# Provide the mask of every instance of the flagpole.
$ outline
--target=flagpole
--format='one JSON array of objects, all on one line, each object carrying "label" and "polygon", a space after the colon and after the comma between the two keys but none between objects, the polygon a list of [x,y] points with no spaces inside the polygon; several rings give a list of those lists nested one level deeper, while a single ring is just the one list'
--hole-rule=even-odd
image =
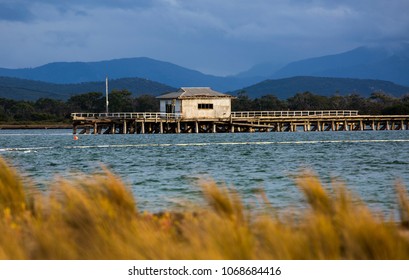
[{"label": "flagpole", "polygon": [[107,115],[109,111],[108,107],[109,103],[108,96],[108,75],[106,78],[106,111]]}]

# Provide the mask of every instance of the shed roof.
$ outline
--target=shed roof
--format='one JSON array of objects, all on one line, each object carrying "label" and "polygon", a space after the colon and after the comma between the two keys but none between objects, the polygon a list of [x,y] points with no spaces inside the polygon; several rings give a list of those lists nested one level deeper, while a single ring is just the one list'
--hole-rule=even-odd
[{"label": "shed roof", "polygon": [[162,95],[157,97],[159,99],[182,99],[203,98],[233,98],[233,96],[215,91],[213,90],[209,87],[181,87],[177,92],[173,92]]}]

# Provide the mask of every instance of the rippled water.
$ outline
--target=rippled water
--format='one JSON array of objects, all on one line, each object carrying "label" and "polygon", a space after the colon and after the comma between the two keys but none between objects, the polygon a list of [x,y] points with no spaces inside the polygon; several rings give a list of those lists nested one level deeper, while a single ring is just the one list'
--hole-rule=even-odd
[{"label": "rippled water", "polygon": [[70,130],[0,130],[0,154],[25,175],[45,188],[45,182],[49,181],[57,175],[68,178],[75,176],[80,172],[90,173],[100,170],[103,164],[122,178],[132,189],[140,209],[156,211],[189,203],[199,197],[198,182],[202,179],[213,179],[218,182],[234,186],[249,203],[255,203],[254,189],[263,188],[274,206],[279,208],[298,205],[302,198],[294,183],[294,176],[306,167],[315,171],[323,182],[329,184],[334,178],[344,181],[350,190],[360,195],[362,199],[376,209],[385,210],[395,209],[394,183],[398,178],[409,185],[409,131],[328,132],[213,134],[114,135],[80,135],[78,141],[74,141]]}]

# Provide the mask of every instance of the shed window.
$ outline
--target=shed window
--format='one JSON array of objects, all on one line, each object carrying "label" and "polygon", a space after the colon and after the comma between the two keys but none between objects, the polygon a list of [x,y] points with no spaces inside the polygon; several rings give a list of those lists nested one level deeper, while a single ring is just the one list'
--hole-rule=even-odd
[{"label": "shed window", "polygon": [[166,104],[166,113],[175,113],[175,104]]},{"label": "shed window", "polygon": [[202,104],[198,104],[198,109],[213,109],[213,104],[209,103],[200,103]]}]

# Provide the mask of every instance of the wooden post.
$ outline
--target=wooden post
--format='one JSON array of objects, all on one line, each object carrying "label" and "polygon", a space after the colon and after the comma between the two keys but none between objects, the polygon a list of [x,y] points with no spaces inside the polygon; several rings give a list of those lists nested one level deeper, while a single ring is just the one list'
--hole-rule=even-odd
[{"label": "wooden post", "polygon": [[163,134],[163,123],[164,122],[160,121],[160,133]]},{"label": "wooden post", "polygon": [[195,133],[199,133],[199,125],[198,121],[195,121]]},{"label": "wooden post", "polygon": [[77,134],[77,127],[75,124],[73,127],[73,133],[74,135]]},{"label": "wooden post", "polygon": [[344,129],[345,131],[349,131],[348,124],[346,120],[344,122]]},{"label": "wooden post", "polygon": [[115,134],[115,123],[112,123],[111,128],[111,134]]},{"label": "wooden post", "polygon": [[134,134],[135,132],[134,125],[132,121],[129,126],[128,134],[129,133],[130,134]]},{"label": "wooden post", "polygon": [[216,125],[217,124],[213,123],[213,127],[212,132],[215,133],[216,133]]},{"label": "wooden post", "polygon": [[177,121],[176,132],[178,135],[180,132],[180,121]]},{"label": "wooden post", "polygon": [[127,124],[125,120],[124,119],[123,126],[123,134],[127,134]]},{"label": "wooden post", "polygon": [[231,133],[234,133],[235,129],[233,123],[231,126]]},{"label": "wooden post", "polygon": [[141,123],[141,134],[145,134],[145,123],[143,120]]}]

